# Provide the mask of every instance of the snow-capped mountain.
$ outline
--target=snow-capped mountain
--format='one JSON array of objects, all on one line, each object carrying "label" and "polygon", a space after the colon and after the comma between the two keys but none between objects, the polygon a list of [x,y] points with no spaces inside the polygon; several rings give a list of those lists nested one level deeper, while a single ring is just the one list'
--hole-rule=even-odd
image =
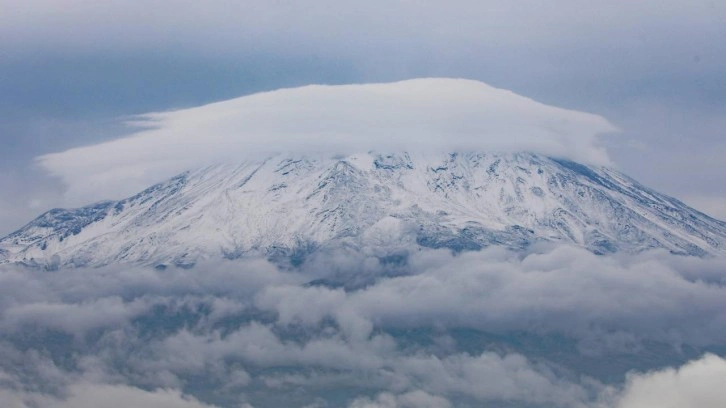
[{"label": "snow-capped mountain", "polygon": [[726,224],[701,213],[672,198],[653,191],[611,168],[579,164],[528,153],[377,154],[370,153],[328,158],[279,155],[232,165],[224,164],[186,172],[124,200],[102,202],[77,209],[53,209],[0,241],[0,263],[14,262],[53,268],[60,266],[99,266],[111,263],[190,266],[203,259],[257,255],[299,263],[310,253],[344,247],[369,253],[382,259],[420,247],[474,250],[495,244],[518,250],[540,242],[563,242],[582,246],[596,253],[635,252],[658,247],[680,254],[700,255],[726,253]]}]

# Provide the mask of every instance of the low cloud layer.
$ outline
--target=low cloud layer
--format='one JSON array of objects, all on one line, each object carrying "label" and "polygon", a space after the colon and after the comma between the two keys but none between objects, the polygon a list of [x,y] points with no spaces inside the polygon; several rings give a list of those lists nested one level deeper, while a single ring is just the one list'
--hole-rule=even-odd
[{"label": "low cloud layer", "polygon": [[[644,373],[633,372],[628,375],[626,383],[622,388],[610,388],[603,391],[600,402],[591,403],[599,408],[682,408],[686,407],[721,408],[726,397],[722,385],[726,375],[726,360],[710,354],[676,368],[667,368]],[[7,408],[32,408],[40,406],[51,408],[94,408],[100,406],[112,408],[132,406],[136,408],[221,408],[216,405],[206,404],[174,388],[159,388],[151,390],[120,384],[98,383],[80,380],[69,385],[62,395],[0,388],[0,397]],[[373,396],[362,396],[354,399],[348,404],[347,408],[450,408],[454,405],[447,399],[422,390],[401,393],[383,392]],[[329,406],[320,398],[302,408],[319,408]],[[8,373],[0,372],[0,381],[13,378]],[[243,403],[235,406],[241,408],[254,408],[250,403]]]},{"label": "low cloud layer", "polygon": [[4,390],[0,390],[0,397],[7,408],[32,408],[36,407],[55,408],[93,408],[102,406],[109,408],[124,408],[128,407],[141,408],[215,408],[214,406],[202,403],[192,397],[182,395],[178,390],[168,389],[160,389],[152,391],[148,391],[134,387],[120,385],[85,383],[77,383],[69,387],[67,391],[68,396],[62,397],[34,393],[16,392]]},{"label": "low cloud layer", "polygon": [[616,129],[606,119],[595,115],[548,106],[505,90],[494,88],[478,81],[440,78],[411,80],[387,84],[331,86],[311,86],[267,92],[184,110],[143,115],[140,119],[145,129],[122,139],[41,156],[38,161],[48,172],[61,178],[69,187],[69,195],[87,199],[120,198],[180,172],[222,161],[238,161],[288,151],[298,154],[348,154],[372,151],[528,151],[587,163],[608,164],[610,160],[596,136]]},{"label": "low cloud layer", "polygon": [[[507,401],[505,406],[630,407],[660,403],[652,389],[666,388],[671,401],[717,402],[724,362],[714,354],[677,370],[669,369],[723,348],[726,335],[726,264],[723,258],[701,259],[677,257],[659,251],[633,256],[597,256],[578,248],[561,247],[538,250],[524,256],[498,249],[456,255],[434,250],[411,254],[407,265],[392,271],[363,255],[339,262],[328,257],[310,261],[298,270],[282,271],[266,261],[249,259],[201,264],[193,269],[101,268],[49,272],[2,266],[0,277],[0,390],[15,406],[85,406],[102,394],[126,395],[152,405],[168,403],[170,407],[255,406],[447,407]],[[360,272],[355,265],[365,268],[366,278],[356,290],[337,287],[334,282]]]}]

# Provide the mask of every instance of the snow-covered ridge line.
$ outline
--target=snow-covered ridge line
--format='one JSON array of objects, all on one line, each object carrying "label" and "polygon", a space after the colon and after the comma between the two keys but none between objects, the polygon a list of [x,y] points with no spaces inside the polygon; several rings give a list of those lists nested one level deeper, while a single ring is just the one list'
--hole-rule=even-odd
[{"label": "snow-covered ridge line", "polygon": [[368,153],[337,157],[281,155],[229,165],[212,166],[184,173],[124,200],[103,202],[73,210],[52,210],[0,241],[0,260],[54,268],[60,266],[99,266],[114,263],[190,266],[203,259],[260,255],[296,264],[313,254],[339,250],[358,250],[380,259],[404,255],[417,247],[448,248],[456,251],[475,250],[494,244],[520,250],[545,241],[575,244],[597,253],[636,252],[659,247],[675,253],[701,256],[726,253],[726,224],[647,188],[615,170],[527,153],[378,154]]}]

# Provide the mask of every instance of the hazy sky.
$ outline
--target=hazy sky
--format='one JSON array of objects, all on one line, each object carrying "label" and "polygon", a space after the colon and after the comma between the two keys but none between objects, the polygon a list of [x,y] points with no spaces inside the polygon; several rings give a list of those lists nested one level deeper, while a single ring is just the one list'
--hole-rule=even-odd
[{"label": "hazy sky", "polygon": [[562,0],[545,5],[537,1],[366,1],[261,2],[216,0],[204,1],[168,1],[0,0],[0,189],[0,235],[11,231],[46,209],[67,204],[63,184],[35,166],[35,156],[116,138],[128,131],[120,123],[131,115],[194,106],[265,90],[316,83],[331,84],[392,81],[420,77],[460,77],[478,80],[553,105],[603,116],[623,131],[607,139],[609,154],[618,167],[640,181],[722,219],[726,218],[726,136],[726,2],[657,0],[594,2]]}]

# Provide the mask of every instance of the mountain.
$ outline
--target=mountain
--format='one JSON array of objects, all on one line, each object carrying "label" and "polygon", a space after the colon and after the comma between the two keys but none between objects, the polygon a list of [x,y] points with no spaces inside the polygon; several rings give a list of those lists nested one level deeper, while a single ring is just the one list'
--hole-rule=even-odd
[{"label": "mountain", "polygon": [[330,158],[282,155],[188,171],[121,201],[106,201],[76,209],[53,209],[0,241],[0,261],[50,268],[73,266],[100,266],[113,263],[190,266],[203,259],[261,256],[298,265],[311,253],[345,248],[363,252],[383,260],[394,260],[417,248],[448,248],[455,251],[476,250],[493,244],[521,250],[541,242],[561,242],[582,246],[595,253],[637,252],[660,247],[674,253],[700,256],[726,253],[726,224],[701,213],[675,199],[655,192],[612,168],[593,166],[527,153],[377,154],[369,153]]}]

